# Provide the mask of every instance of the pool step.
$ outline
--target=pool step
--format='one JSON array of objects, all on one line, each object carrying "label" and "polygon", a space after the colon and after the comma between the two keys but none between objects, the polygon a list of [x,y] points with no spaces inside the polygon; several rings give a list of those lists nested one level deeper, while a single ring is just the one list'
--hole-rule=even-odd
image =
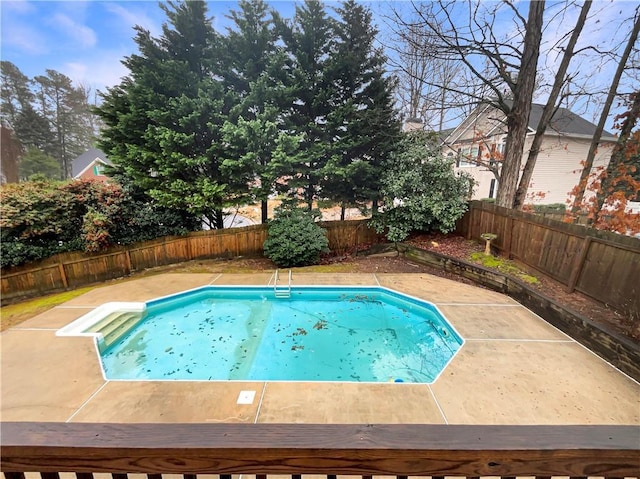
[{"label": "pool step", "polygon": [[277,298],[290,298],[291,294],[292,271],[289,269],[288,280],[288,284],[280,286],[278,285],[279,277],[279,270],[276,270],[274,277],[274,296]]},{"label": "pool step", "polygon": [[91,327],[89,331],[102,334],[102,339],[99,343],[100,350],[103,350],[107,348],[118,340],[140,321],[142,317],[142,313],[138,312],[128,312],[115,312],[108,315],[103,319]]}]

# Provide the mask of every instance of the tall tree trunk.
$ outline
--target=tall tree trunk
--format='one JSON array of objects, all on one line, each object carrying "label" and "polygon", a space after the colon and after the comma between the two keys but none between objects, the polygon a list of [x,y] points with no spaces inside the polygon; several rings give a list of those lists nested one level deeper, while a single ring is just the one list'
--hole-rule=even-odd
[{"label": "tall tree trunk", "polygon": [[346,220],[345,219],[346,206],[344,202],[343,201],[341,204],[341,211],[340,220],[342,221]]},{"label": "tall tree trunk", "polygon": [[268,220],[268,200],[262,200],[261,203],[261,222],[262,224],[266,224]]},{"label": "tall tree trunk", "polygon": [[507,124],[508,134],[505,149],[505,153],[497,197],[497,205],[509,208],[514,207],[514,202],[526,137],[535,83],[542,31],[545,0],[541,1],[530,2],[520,72],[519,70],[514,93],[513,105],[507,117]]},{"label": "tall tree trunk", "polygon": [[214,215],[215,213],[215,228],[218,229],[224,229],[224,215],[222,210],[215,210]]},{"label": "tall tree trunk", "polygon": [[528,189],[546,129],[556,109],[557,100],[562,88],[570,61],[573,56],[575,46],[583,28],[592,2],[591,0],[587,0],[583,5],[575,27],[564,51],[562,59],[555,77],[553,86],[543,110],[529,153],[516,193],[514,203],[514,208],[521,209],[524,205]]},{"label": "tall tree trunk", "polygon": [[[620,134],[613,150],[612,154],[599,190],[596,197],[596,210],[593,216],[595,219],[599,216],[603,205],[606,199],[614,192],[616,179],[619,177],[621,168],[625,164],[627,157],[626,153],[630,136],[640,116],[640,89],[633,94],[633,102],[621,126]],[[640,165],[633,165],[637,167]]]},{"label": "tall tree trunk", "polygon": [[306,200],[309,212],[310,211],[312,211],[313,207],[314,188],[314,184],[309,177],[309,184],[308,184],[305,192]]},{"label": "tall tree trunk", "polygon": [[23,153],[22,146],[18,140],[14,136],[13,131],[3,125],[0,125],[0,159],[1,171],[5,181],[8,183],[17,183],[19,180],[19,160]]},{"label": "tall tree trunk", "polygon": [[581,208],[586,188],[593,164],[595,156],[610,109],[616,94],[619,82],[631,52],[640,32],[640,13],[636,13],[634,24],[632,31],[624,51],[621,57],[613,79],[597,126],[583,167],[575,196],[573,202],[572,212],[575,218]]}]

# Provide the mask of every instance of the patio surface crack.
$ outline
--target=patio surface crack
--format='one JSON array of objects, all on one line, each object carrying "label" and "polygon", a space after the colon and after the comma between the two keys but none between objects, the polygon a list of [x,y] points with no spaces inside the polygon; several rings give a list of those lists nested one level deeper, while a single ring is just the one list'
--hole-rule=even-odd
[{"label": "patio surface crack", "polygon": [[109,383],[109,381],[105,381],[84,403],[65,421],[67,423],[71,421],[92,399]]}]

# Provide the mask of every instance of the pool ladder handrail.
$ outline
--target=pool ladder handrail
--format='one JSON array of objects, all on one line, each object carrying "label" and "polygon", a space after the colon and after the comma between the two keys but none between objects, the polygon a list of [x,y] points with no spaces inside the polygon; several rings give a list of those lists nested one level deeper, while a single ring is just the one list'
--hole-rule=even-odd
[{"label": "pool ladder handrail", "polygon": [[289,269],[288,280],[288,285],[284,286],[278,287],[279,274],[279,270],[276,270],[275,274],[274,283],[274,294],[276,298],[289,298],[291,294],[292,271]]}]

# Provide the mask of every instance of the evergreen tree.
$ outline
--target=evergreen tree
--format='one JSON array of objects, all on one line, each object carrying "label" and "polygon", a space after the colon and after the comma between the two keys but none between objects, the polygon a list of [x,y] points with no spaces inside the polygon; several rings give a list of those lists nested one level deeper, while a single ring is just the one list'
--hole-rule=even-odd
[{"label": "evergreen tree", "polygon": [[272,163],[273,159],[290,153],[295,147],[288,134],[282,131],[282,116],[279,109],[284,91],[283,70],[286,58],[281,48],[276,46],[277,35],[272,18],[268,18],[268,6],[263,0],[244,0],[239,3],[240,10],[231,12],[230,18],[234,21],[234,28],[230,28],[225,41],[226,59],[223,72],[227,89],[233,94],[236,104],[223,128],[225,142],[228,146],[223,166],[239,183],[250,186],[249,192],[252,199],[261,201],[262,223],[267,221],[267,203],[269,195],[274,192],[277,172]]},{"label": "evergreen tree", "polygon": [[221,167],[223,150],[221,128],[230,107],[230,102],[218,80],[221,44],[207,17],[207,8],[205,2],[188,2],[177,4],[169,2],[161,5],[168,18],[160,38],[153,38],[148,31],[138,27],[135,39],[140,52],[125,59],[124,63],[131,73],[121,84],[108,90],[104,96],[102,105],[95,110],[106,125],[102,133],[101,146],[115,164],[118,171],[138,187],[143,189],[160,204],[166,207],[182,209],[203,218],[213,228],[223,228],[223,208],[233,205],[238,199]]},{"label": "evergreen tree", "polygon": [[16,65],[8,61],[0,61],[0,96],[1,100],[0,117],[4,125],[12,127],[19,112],[23,109],[29,106],[34,97],[30,89],[30,81],[28,77],[24,75]]},{"label": "evergreen tree", "polygon": [[334,153],[324,169],[322,188],[323,196],[341,204],[343,220],[346,205],[375,199],[380,186],[381,165],[399,137],[399,126],[392,107],[393,84],[384,77],[385,56],[373,45],[377,31],[372,24],[372,16],[370,10],[353,0],[349,0],[336,10],[340,18],[335,24],[336,40],[328,67],[329,75],[333,80],[335,87],[331,111],[328,116],[328,127],[334,142]]},{"label": "evergreen tree", "polygon": [[366,116],[363,126],[364,131],[370,132],[370,141],[367,155],[369,168],[366,170],[366,174],[358,178],[358,190],[361,197],[371,200],[374,214],[376,212],[383,184],[384,171],[402,141],[401,123],[395,107],[393,93],[395,86],[395,79],[383,76],[382,66],[378,73],[366,90],[368,99],[371,103]]},{"label": "evergreen tree", "polygon": [[[222,73],[227,87],[231,89],[242,99],[246,99],[251,90],[250,84],[262,76],[268,68],[276,51],[275,43],[277,38],[272,19],[268,18],[268,7],[264,0],[241,0],[239,4],[240,10],[232,10],[228,18],[234,21],[234,26],[229,28],[224,44],[224,67]],[[248,105],[244,105],[240,113],[248,113]]]},{"label": "evergreen tree", "polygon": [[412,231],[438,231],[446,233],[454,230],[456,222],[468,208],[468,199],[473,189],[473,178],[465,173],[455,174],[453,167],[453,160],[444,158],[436,134],[416,131],[404,135],[396,151],[385,166],[382,182],[382,193],[384,204],[384,212],[375,214],[370,223],[379,233],[385,233],[388,240],[395,242],[403,241]]},{"label": "evergreen tree", "polygon": [[325,166],[332,156],[332,137],[327,125],[328,117],[332,109],[333,81],[329,76],[328,63],[333,40],[332,24],[321,2],[317,0],[305,0],[304,4],[296,7],[296,13],[291,25],[276,17],[281,36],[290,56],[291,66],[289,70],[288,86],[290,93],[289,111],[285,112],[288,121],[287,128],[302,137],[296,154],[283,159],[276,164],[281,176],[289,176],[288,187],[290,192],[296,194],[300,191],[310,210],[318,194]]},{"label": "evergreen tree", "polygon": [[[14,128],[16,135],[20,140],[25,149],[36,149],[46,154],[50,154],[54,153],[55,138],[49,121],[35,110],[29,103],[18,113],[14,124]],[[61,169],[58,168],[58,175]]]},{"label": "evergreen tree", "polygon": [[39,88],[38,98],[41,110],[39,114],[48,120],[53,134],[53,144],[43,150],[59,160],[63,178],[71,177],[72,162],[77,156],[90,147],[93,139],[92,133],[85,123],[86,116],[90,114],[89,108],[82,90],[73,86],[70,78],[54,70],[47,69],[46,76],[38,76],[34,79]]},{"label": "evergreen tree", "polygon": [[27,149],[21,158],[19,168],[20,176],[21,180],[25,181],[38,174],[50,179],[56,179],[60,177],[60,165],[57,160],[40,149],[31,147]]}]

